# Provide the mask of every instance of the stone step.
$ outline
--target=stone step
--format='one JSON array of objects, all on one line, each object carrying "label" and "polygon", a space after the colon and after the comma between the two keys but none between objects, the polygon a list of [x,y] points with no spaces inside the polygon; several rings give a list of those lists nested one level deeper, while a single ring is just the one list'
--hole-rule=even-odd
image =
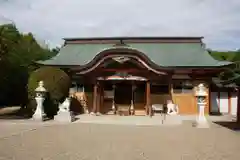
[{"label": "stone step", "polygon": [[140,116],[142,116],[146,115],[146,114],[145,110],[135,110],[135,115]]}]

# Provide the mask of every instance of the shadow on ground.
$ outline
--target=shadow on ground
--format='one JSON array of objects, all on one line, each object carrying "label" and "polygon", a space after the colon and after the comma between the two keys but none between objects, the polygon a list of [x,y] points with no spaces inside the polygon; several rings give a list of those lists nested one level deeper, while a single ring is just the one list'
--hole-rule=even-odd
[{"label": "shadow on ground", "polygon": [[[11,106],[5,107],[1,106],[0,109],[0,120],[28,120],[32,118],[32,112],[29,111],[29,109],[21,107],[22,106]],[[81,105],[76,99],[72,100],[70,108],[72,115],[72,120],[73,122],[78,120],[79,118],[75,116],[84,113],[83,107]],[[52,116],[47,116],[46,114],[43,118],[43,121],[50,121],[54,120],[54,115]]]},{"label": "shadow on ground", "polygon": [[234,131],[238,131],[239,133],[240,129],[240,123],[234,122],[229,122],[223,121],[221,122],[213,122],[216,124],[231,130]]},{"label": "shadow on ground", "polygon": [[13,120],[17,119],[15,120],[20,119],[29,119],[30,117],[26,109],[22,108],[19,106],[17,107],[2,107],[0,110],[0,119],[15,119]]}]

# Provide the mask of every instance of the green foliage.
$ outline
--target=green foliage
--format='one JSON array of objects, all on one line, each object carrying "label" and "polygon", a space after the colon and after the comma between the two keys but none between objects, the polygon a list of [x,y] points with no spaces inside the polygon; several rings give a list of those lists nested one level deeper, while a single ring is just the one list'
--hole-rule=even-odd
[{"label": "green foliage", "polygon": [[17,29],[14,25],[8,24],[9,25],[4,25],[0,26],[0,59],[1,61],[5,60],[5,59],[8,54],[12,49],[14,45],[15,44],[17,43],[17,39],[19,39],[20,35]]},{"label": "green foliage", "polygon": [[28,107],[30,109],[35,109],[36,105],[35,99],[35,89],[37,88],[39,80],[44,82],[44,87],[47,89],[48,93],[48,98],[45,102],[45,113],[50,117],[56,114],[58,108],[58,104],[63,102],[63,101],[68,95],[71,82],[69,77],[65,72],[60,69],[51,67],[43,67],[39,69],[38,69],[31,74],[29,78],[28,85],[28,98],[29,102]]},{"label": "green foliage", "polygon": [[221,79],[222,84],[229,84],[234,83],[240,86],[240,64],[239,66],[240,58],[240,50],[236,51],[225,51],[227,52],[211,51],[210,49],[209,53],[214,59],[222,61],[230,61],[235,63],[237,65],[234,65],[227,67],[225,71],[221,72],[218,77]]},{"label": "green foliage", "polygon": [[55,48],[54,48],[51,50],[55,55],[59,53],[60,49],[61,48],[57,47]]},{"label": "green foliage", "polygon": [[229,84],[234,83],[239,86],[240,86],[240,70],[239,65],[238,63],[240,62],[235,62],[234,64],[236,65],[232,65],[226,68],[225,69],[224,71],[219,74],[219,77],[222,82],[222,84]]},{"label": "green foliage", "polygon": [[51,50],[42,48],[37,42],[34,37],[31,33],[23,34],[19,32],[15,25],[11,24],[6,24],[4,25],[0,25],[0,85],[0,105],[18,105],[20,104],[24,106],[26,104],[27,96],[27,92],[26,87],[28,80],[28,75],[38,67],[33,63],[39,60],[45,60],[51,58],[57,54]]},{"label": "green foliage", "polygon": [[224,52],[216,51],[209,50],[209,53],[214,59],[222,61],[224,60],[229,61],[235,62],[236,61],[240,61],[240,51],[228,51]]}]

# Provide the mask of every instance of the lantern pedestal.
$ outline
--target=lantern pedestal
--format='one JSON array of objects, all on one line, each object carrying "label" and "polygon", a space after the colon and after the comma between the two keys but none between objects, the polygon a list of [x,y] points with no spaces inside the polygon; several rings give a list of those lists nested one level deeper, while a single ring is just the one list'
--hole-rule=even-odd
[{"label": "lantern pedestal", "polygon": [[45,99],[46,98],[40,97],[36,97],[35,99],[37,103],[37,107],[34,114],[33,115],[33,119],[39,121],[43,121],[44,119],[44,118],[43,114],[44,116],[43,111],[43,103]]},{"label": "lantern pedestal", "polygon": [[112,107],[112,111],[114,115],[116,114],[116,110],[115,103],[113,100]]},{"label": "lantern pedestal", "polygon": [[209,128],[209,125],[204,113],[204,111],[206,103],[198,103],[199,109],[199,114],[197,118],[196,123],[197,128]]},{"label": "lantern pedestal", "polygon": [[134,115],[134,108],[133,99],[131,102],[130,110],[130,114],[133,115]]}]

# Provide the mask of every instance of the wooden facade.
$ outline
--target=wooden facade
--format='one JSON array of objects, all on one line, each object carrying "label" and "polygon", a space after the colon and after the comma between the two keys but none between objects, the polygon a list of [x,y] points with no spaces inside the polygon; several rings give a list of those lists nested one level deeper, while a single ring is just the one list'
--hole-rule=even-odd
[{"label": "wooden facade", "polygon": [[[115,103],[116,110],[122,106],[130,107],[133,100],[134,111],[134,115],[152,115],[152,104],[162,104],[166,106],[167,100],[173,100],[173,102],[179,106],[179,113],[183,115],[194,114],[198,113],[197,103],[195,95],[195,88],[199,83],[204,83],[207,88],[209,88],[211,81],[210,82],[211,77],[207,75],[205,71],[205,77],[202,76],[202,73],[197,70],[194,71],[184,70],[180,73],[178,69],[173,70],[165,70],[160,72],[161,74],[154,73],[150,71],[137,61],[128,57],[129,58],[125,63],[115,61],[111,58],[106,59],[93,70],[87,73],[84,72],[84,76],[76,77],[73,81],[84,89],[87,99],[86,99],[88,106],[88,112],[91,112],[104,114],[108,114],[113,111],[112,106]],[[127,77],[132,76],[142,77],[145,80],[131,79],[133,80],[123,79]],[[210,108],[209,95],[206,100],[208,101],[205,113],[209,115]],[[112,97],[108,97],[106,93],[112,93]],[[77,70],[73,73],[76,75],[80,72]],[[213,73],[215,72],[210,70],[207,72]],[[136,88],[132,93],[132,87]],[[208,93],[210,93],[210,89],[208,89]]]},{"label": "wooden facade", "polygon": [[[102,114],[107,114],[113,112],[112,106],[114,101],[116,109],[116,111],[118,107],[124,106],[128,106],[129,109],[131,105],[131,100],[133,100],[134,110],[134,115],[152,115],[152,104],[161,104],[165,105],[167,102],[167,100],[173,100],[173,102],[179,106],[179,113],[183,115],[192,114],[196,114],[198,113],[196,96],[195,98],[194,86],[188,87],[186,90],[183,86],[181,90],[179,86],[174,89],[174,82],[179,82],[179,80],[172,80],[170,84],[164,84],[166,85],[161,84],[151,83],[151,81],[138,82],[134,81],[123,81],[113,80],[111,81],[101,81],[96,84],[84,84],[81,86],[89,89],[85,90],[88,112],[92,112],[96,113],[99,112]],[[205,111],[206,114],[209,114],[210,108],[210,100],[208,95],[207,99],[208,103]],[[133,96],[131,96],[132,92],[131,89],[133,85],[137,88],[133,92]],[[115,89],[109,89],[111,85],[115,85]],[[112,92],[112,96],[105,95],[110,92]],[[168,88],[167,92],[166,89],[162,90],[162,88]],[[104,88],[107,84],[109,87]],[[181,82],[185,82],[182,79]],[[188,83],[192,83],[189,80]],[[197,81],[195,84],[199,84]],[[92,87],[92,89],[89,88]]]}]

